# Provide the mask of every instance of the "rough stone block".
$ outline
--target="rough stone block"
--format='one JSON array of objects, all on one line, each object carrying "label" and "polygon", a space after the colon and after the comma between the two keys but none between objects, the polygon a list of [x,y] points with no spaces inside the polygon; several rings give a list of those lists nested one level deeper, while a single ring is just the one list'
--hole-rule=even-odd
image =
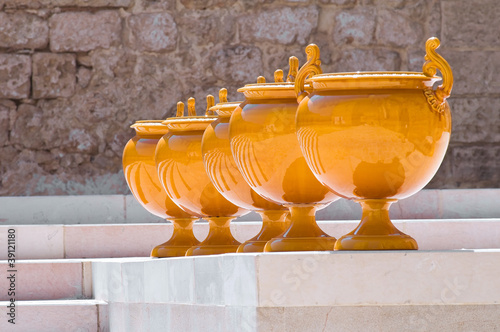
[{"label": "rough stone block", "polygon": [[373,13],[375,9],[373,8],[362,8],[343,11],[338,14],[335,19],[335,24],[334,28],[333,39],[336,44],[361,44],[365,45],[373,43],[373,37],[375,32],[376,22],[376,17]]},{"label": "rough stone block", "polygon": [[399,47],[404,47],[416,44],[421,44],[423,41],[424,30],[422,24],[410,20],[394,11],[384,10],[380,10],[378,13],[376,36],[378,43],[386,45],[391,45]]},{"label": "rough stone block", "polygon": [[128,18],[128,25],[130,29],[129,40],[130,46],[136,50],[157,52],[174,50],[177,42],[177,27],[172,16],[167,13],[142,13],[137,15],[133,15]]},{"label": "rough stone block", "polygon": [[29,97],[30,89],[31,65],[31,61],[30,56],[26,55],[8,54],[0,54],[0,98],[21,99]]},{"label": "rough stone block", "polygon": [[355,49],[353,50],[347,50],[337,54],[337,58],[334,65],[335,71],[340,72],[365,71],[387,71],[400,70],[401,60],[399,53],[393,51],[380,49],[368,50]]},{"label": "rough stone block", "polygon": [[133,0],[39,0],[35,1],[31,0],[4,0],[5,6],[8,9],[21,9],[25,8],[34,9],[53,8],[58,7],[105,7],[109,8],[112,7],[129,7]]},{"label": "rough stone block", "polygon": [[167,0],[163,1],[153,0],[136,0],[135,3],[136,8],[139,7],[141,8],[141,11],[148,12],[155,12],[164,11],[175,10],[176,8],[176,1],[174,0]]},{"label": "rough stone block", "polygon": [[448,62],[453,71],[454,83],[452,94],[455,96],[477,94],[496,94],[500,93],[500,51],[454,51],[448,49],[449,45],[441,43],[442,49],[437,50]]},{"label": "rough stone block", "polygon": [[443,41],[450,47],[496,47],[500,46],[500,34],[497,28],[500,24],[500,7],[497,0],[463,1],[452,1],[447,0],[442,1]]},{"label": "rough stone block", "polygon": [[319,11],[316,6],[309,6],[307,7],[296,7],[294,8],[286,7],[270,10],[262,11],[258,13],[242,16],[239,20],[239,28],[241,40],[248,43],[267,41],[287,45],[295,42],[302,45],[306,43],[312,32],[318,25]]},{"label": "rough stone block", "polygon": [[10,121],[11,113],[16,111],[16,104],[10,100],[6,100],[0,99],[0,146],[4,146],[8,144],[9,140]]},{"label": "rough stone block", "polygon": [[321,3],[327,4],[344,5],[353,5],[357,2],[354,0],[320,0]]},{"label": "rough stone block", "polygon": [[430,10],[427,27],[427,37],[434,36],[440,38],[442,37],[442,15],[441,2],[436,0],[430,8]]},{"label": "rough stone block", "polygon": [[86,88],[90,82],[92,75],[92,71],[89,69],[84,67],[80,67],[77,72],[77,81],[79,85],[83,88]]},{"label": "rough stone block", "polygon": [[495,142],[500,143],[500,98],[493,98],[483,97],[475,98],[467,97],[465,98],[450,98],[449,103],[451,108],[453,125],[452,134],[452,142],[459,143],[468,143]]},{"label": "rough stone block", "polygon": [[231,5],[235,3],[237,1],[235,0],[181,0],[182,5],[189,9],[203,9],[221,7],[226,7]]},{"label": "rough stone block", "polygon": [[78,12],[67,12],[53,15],[49,20],[50,32],[50,47],[52,52],[84,52],[99,48],[108,48],[119,43],[121,35],[121,19],[117,11],[101,11],[96,13]]},{"label": "rough stone block", "polygon": [[232,40],[236,32],[236,17],[223,11],[203,10],[195,11],[191,10],[181,11],[180,16],[176,17],[179,33],[182,37],[183,42],[198,45],[205,45],[210,44],[225,43],[229,44]]},{"label": "rough stone block", "polygon": [[11,133],[11,140],[14,145],[22,148],[35,149],[44,148],[44,142],[38,134],[41,129],[43,114],[42,110],[33,105],[27,104],[20,104],[17,110]]},{"label": "rough stone block", "polygon": [[[424,21],[428,18],[429,12],[429,5],[434,5],[431,3],[435,1],[421,0],[364,0],[365,4],[371,4],[375,3],[378,8],[384,9],[395,10],[399,14],[403,15],[412,19],[416,21]],[[435,2],[439,4],[439,0]]]},{"label": "rough stone block", "polygon": [[214,49],[210,57],[210,64],[212,62],[213,72],[216,77],[230,82],[243,83],[253,82],[260,73],[262,73],[262,53],[257,47],[251,46],[237,45],[239,46],[229,46],[218,49]]},{"label": "rough stone block", "polygon": [[11,14],[0,12],[0,48],[27,49],[45,48],[48,43],[48,33],[49,31],[47,22],[41,18],[35,15],[20,12]]},{"label": "rough stone block", "polygon": [[453,168],[453,175],[457,182],[457,187],[473,188],[474,187],[500,187],[500,146],[458,146],[452,148]]},{"label": "rough stone block", "polygon": [[37,99],[44,98],[69,97],[74,94],[76,77],[76,63],[74,54],[62,54],[40,53],[33,54],[33,75],[32,79],[33,85],[33,98]]}]

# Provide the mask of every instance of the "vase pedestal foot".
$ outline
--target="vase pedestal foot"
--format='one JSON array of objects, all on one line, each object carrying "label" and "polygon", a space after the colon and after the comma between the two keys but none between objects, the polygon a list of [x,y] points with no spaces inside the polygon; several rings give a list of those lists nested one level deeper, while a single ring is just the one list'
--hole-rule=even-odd
[{"label": "vase pedestal foot", "polygon": [[264,249],[265,252],[274,252],[297,251],[333,251],[336,242],[336,238],[328,236],[324,236],[320,237],[313,237],[291,238],[276,238],[269,241],[266,245]]},{"label": "vase pedestal foot", "polygon": [[332,251],[336,242],[336,238],[330,236],[321,230],[316,221],[315,214],[317,206],[311,205],[289,205],[291,221],[290,225],[286,231],[278,237],[273,238],[265,245],[264,250],[266,252],[303,251]]},{"label": "vase pedestal foot", "polygon": [[159,245],[154,248],[151,253],[151,257],[159,258],[174,257],[178,257],[185,256],[187,251],[193,246],[174,246],[167,244],[169,243],[164,243],[166,244]]},{"label": "vase pedestal foot", "polygon": [[230,253],[236,253],[239,246],[240,246],[239,242],[235,245],[203,245],[203,241],[200,245],[194,246],[187,250],[186,256],[191,256],[212,255]]},{"label": "vase pedestal foot", "polygon": [[397,200],[391,199],[364,199],[358,201],[361,205],[363,210],[362,219],[356,229],[340,238],[335,245],[335,250],[417,250],[418,246],[416,241],[412,237],[407,235],[400,231],[394,226],[389,217],[389,206]]},{"label": "vase pedestal foot", "polygon": [[240,245],[237,252],[240,253],[263,252],[267,242],[272,239],[281,235],[289,227],[290,223],[287,219],[289,213],[285,210],[267,210],[267,211],[258,211],[262,218],[262,227],[259,233],[254,237]]},{"label": "vase pedestal foot", "polygon": [[159,258],[174,257],[185,256],[186,253],[191,247],[200,243],[193,234],[193,225],[196,219],[186,218],[177,218],[175,219],[168,219],[174,225],[173,233],[170,239],[164,243],[157,246],[151,251],[151,257]]},{"label": "vase pedestal foot", "polygon": [[335,245],[335,250],[417,250],[418,248],[417,242],[411,237],[405,234],[394,234],[382,236],[371,235],[345,235],[338,239]]},{"label": "vase pedestal foot", "polygon": [[209,232],[205,240],[197,245],[193,246],[186,251],[186,256],[211,255],[229,253],[235,253],[241,244],[233,236],[230,230],[230,222],[235,217],[207,217],[209,224]]}]

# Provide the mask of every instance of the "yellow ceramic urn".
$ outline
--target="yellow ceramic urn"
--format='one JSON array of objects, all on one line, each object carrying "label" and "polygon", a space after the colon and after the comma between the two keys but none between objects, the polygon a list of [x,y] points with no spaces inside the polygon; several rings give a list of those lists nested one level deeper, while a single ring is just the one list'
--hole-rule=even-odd
[{"label": "yellow ceramic urn", "polygon": [[263,77],[258,78],[258,84],[249,84],[237,90],[245,94],[245,101],[235,109],[230,119],[229,136],[234,159],[245,180],[255,192],[267,199],[290,208],[291,224],[283,234],[269,241],[265,247],[265,251],[298,251],[333,250],[336,239],[323,232],[315,221],[315,211],[338,199],[336,195],[318,181],[310,170],[300,149],[295,132],[295,117],[298,105],[295,94],[293,81],[298,69],[298,60],[293,56],[290,61],[290,71],[286,82],[283,81],[283,72],[279,69],[275,74],[275,83],[266,83]]},{"label": "yellow ceramic urn", "polygon": [[[436,51],[439,45],[438,38],[430,38],[426,44],[426,54],[422,72],[366,72],[321,74],[319,55],[319,50],[315,44],[306,48],[308,61],[299,72],[296,84],[296,90],[300,104],[297,115],[297,133],[302,150],[311,169],[319,180],[341,196],[358,201],[363,209],[362,220],[357,228],[337,241],[335,250],[417,249],[416,240],[396,229],[389,218],[389,206],[394,202],[414,194],[423,188],[434,176],[444,157],[450,139],[451,125],[450,108],[445,99],[449,97],[453,83],[453,77],[449,65]],[[432,88],[441,78],[435,75],[438,68],[443,74],[442,83],[436,90]],[[304,81],[312,86],[312,91],[304,91]]]},{"label": "yellow ceramic urn", "polygon": [[151,213],[157,216],[171,221],[174,227],[172,236],[168,241],[155,247],[151,253],[151,257],[165,257],[184,256],[187,250],[191,247],[199,243],[193,233],[193,223],[197,218],[191,214],[184,211],[178,206],[168,197],[159,180],[156,170],[154,155],[157,143],[162,136],[166,134],[168,130],[166,125],[162,124],[162,120],[152,120],[148,121],[138,121],[130,127],[135,128],[136,134],[126,145],[123,152],[123,157],[122,161],[124,174],[128,185],[133,195],[142,206]]},{"label": "yellow ceramic urn", "polygon": [[249,210],[255,211],[261,215],[263,222],[262,228],[256,236],[242,244],[239,248],[237,252],[262,252],[266,243],[271,239],[279,235],[284,232],[288,224],[286,218],[288,212],[287,208],[265,199],[255,192],[245,181],[237,167],[232,154],[229,139],[229,122],[231,114],[242,102],[227,102],[227,89],[221,89],[219,96],[220,102],[209,110],[218,114],[218,119],[210,124],[205,131],[202,142],[202,151],[205,168],[212,182],[219,192],[228,200],[234,204]]},{"label": "yellow ceramic urn", "polygon": [[[185,255],[204,255],[236,252],[240,244],[232,235],[230,229],[230,220],[249,212],[231,203],[222,196],[213,185],[205,170],[202,155],[201,144],[204,131],[218,117],[214,116],[196,116],[194,98],[190,98],[188,102],[189,116],[183,116],[184,104],[178,103],[177,117],[168,119],[163,122],[169,129],[168,133],[161,138],[156,148],[155,159],[158,175],[162,184],[170,198],[178,205],[187,211],[191,211],[209,221],[209,232],[207,238],[198,245],[194,246],[187,251]],[[215,104],[213,96],[207,96],[208,109]]]}]

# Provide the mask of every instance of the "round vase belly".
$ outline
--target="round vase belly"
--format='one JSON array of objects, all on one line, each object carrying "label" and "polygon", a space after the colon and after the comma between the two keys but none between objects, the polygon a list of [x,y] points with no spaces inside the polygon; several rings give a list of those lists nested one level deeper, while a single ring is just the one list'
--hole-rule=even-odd
[{"label": "round vase belly", "polygon": [[186,255],[203,255],[235,252],[240,244],[232,235],[229,228],[231,220],[249,212],[231,203],[220,194],[210,181],[204,167],[201,149],[201,142],[204,131],[217,117],[189,116],[166,119],[164,123],[168,126],[169,132],[161,138],[157,146],[155,156],[156,166],[160,180],[170,198],[181,207],[194,213],[208,220],[210,227],[208,237],[198,245],[193,247],[187,251]]},{"label": "round vase belly", "polygon": [[184,256],[188,249],[199,242],[195,237],[192,230],[193,223],[196,219],[192,214],[185,212],[170,199],[161,185],[157,174],[154,159],[154,155],[157,143],[162,136],[167,133],[167,127],[162,124],[160,120],[153,120],[149,121],[137,121],[132,127],[136,132],[136,136],[129,140],[124,149],[122,161],[124,174],[128,185],[133,195],[142,206],[149,212],[159,217],[171,221],[174,227],[173,235],[168,241],[155,247],[151,253],[151,257],[167,257]]},{"label": "round vase belly", "polygon": [[325,206],[339,198],[319,182],[310,170],[300,149],[295,133],[295,116],[298,104],[295,98],[293,82],[279,82],[247,85],[239,90],[245,94],[245,100],[231,115],[229,134],[232,151],[236,162],[243,176],[252,189],[262,196],[270,200],[289,207],[291,215],[291,224],[284,233],[266,244],[265,251],[291,251],[332,250],[336,239],[324,233],[317,224],[315,218],[316,209]]},{"label": "round vase belly", "polygon": [[229,201],[236,205],[249,210],[255,211],[262,216],[263,224],[260,232],[254,237],[246,241],[238,247],[238,252],[262,252],[266,243],[273,238],[278,236],[285,231],[288,225],[286,218],[288,212],[287,208],[265,199],[256,193],[245,181],[237,167],[232,154],[229,139],[229,124],[230,116],[234,110],[241,102],[229,103],[225,98],[226,90],[222,89],[220,98],[222,102],[211,108],[212,112],[216,111],[219,116],[217,120],[211,123],[207,128],[204,133],[202,141],[202,153],[206,171],[217,190]]},{"label": "round vase belly", "polygon": [[[299,82],[297,91],[300,102],[297,115],[297,135],[303,152],[312,171],[321,182],[340,195],[360,202],[363,208],[362,222],[354,231],[338,240],[335,250],[378,249],[417,249],[417,244],[412,238],[396,229],[389,219],[388,210],[391,203],[414,194],[423,188],[436,173],[443,159],[450,139],[451,125],[450,109],[445,99],[449,94],[453,80],[449,66],[435,51],[435,39],[430,39],[427,44],[428,61],[424,66],[424,73],[404,72],[363,72],[314,75],[307,82],[313,86],[311,93],[303,93]],[[431,86],[441,78],[434,76],[437,63],[444,76],[444,84],[434,92]],[[313,64],[320,58],[316,45],[309,48],[309,64]],[[302,68],[302,77],[315,71],[314,64]]]}]

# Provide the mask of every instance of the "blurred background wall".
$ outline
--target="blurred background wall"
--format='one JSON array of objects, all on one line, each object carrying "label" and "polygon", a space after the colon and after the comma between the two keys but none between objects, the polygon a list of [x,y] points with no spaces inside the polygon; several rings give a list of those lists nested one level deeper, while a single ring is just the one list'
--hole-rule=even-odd
[{"label": "blurred background wall", "polygon": [[427,37],[436,36],[441,40],[440,53],[448,60],[454,72],[455,83],[450,101],[453,120],[451,144],[440,170],[428,188],[469,188],[500,187],[500,6],[496,0],[225,0],[0,0],[0,195],[124,194],[128,192],[121,170],[121,154],[126,141],[134,135],[129,125],[140,119],[162,119],[173,115],[177,101],[196,96],[199,115],[204,111],[206,94],[216,95],[221,87],[228,87],[230,100],[243,100],[236,89],[262,75],[271,81],[276,68],[288,69],[288,56],[295,55],[304,63],[304,47],[311,42],[319,45],[324,72],[370,70],[402,70],[421,71],[425,53],[424,44]]}]

